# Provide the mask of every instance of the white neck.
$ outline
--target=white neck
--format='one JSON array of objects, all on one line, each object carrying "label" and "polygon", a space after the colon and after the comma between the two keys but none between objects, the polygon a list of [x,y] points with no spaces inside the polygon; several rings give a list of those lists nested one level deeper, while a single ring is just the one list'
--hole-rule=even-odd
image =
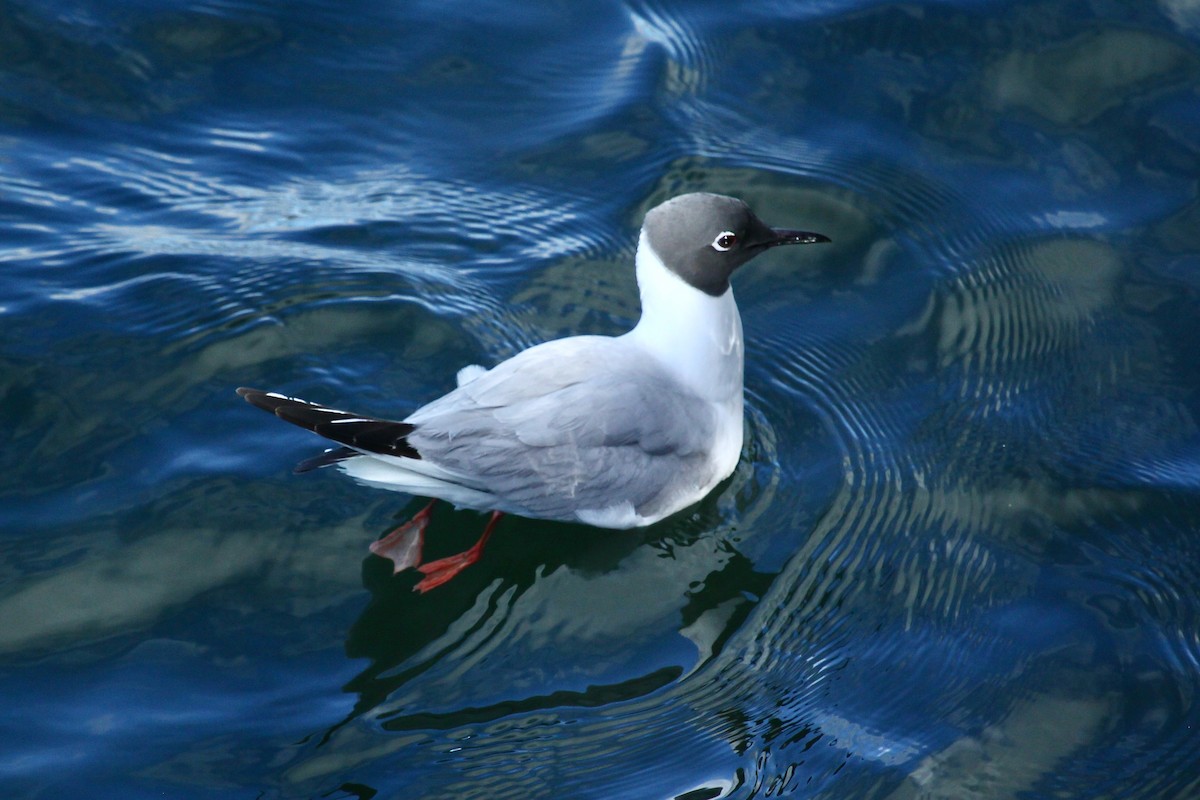
[{"label": "white neck", "polygon": [[624,336],[658,358],[665,367],[699,395],[715,402],[730,402],[735,399],[740,410],[743,381],[743,337],[741,321],[731,287],[717,298],[691,286],[665,266],[653,251],[643,232],[636,255],[636,272],[641,296],[642,314],[637,326]]}]

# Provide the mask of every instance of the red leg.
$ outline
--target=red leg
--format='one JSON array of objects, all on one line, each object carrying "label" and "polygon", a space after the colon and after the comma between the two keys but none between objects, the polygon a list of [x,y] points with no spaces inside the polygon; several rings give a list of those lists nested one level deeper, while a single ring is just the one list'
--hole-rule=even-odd
[{"label": "red leg", "polygon": [[414,587],[414,591],[424,593],[445,583],[469,566],[479,560],[485,545],[498,521],[504,514],[499,511],[493,511],[491,517],[478,541],[469,549],[460,553],[420,565],[418,569],[426,576]]},{"label": "red leg", "polygon": [[437,499],[434,499],[423,509],[406,522],[381,539],[372,543],[369,548],[371,553],[394,561],[394,574],[411,567],[416,567],[420,562],[422,552],[424,532]]}]

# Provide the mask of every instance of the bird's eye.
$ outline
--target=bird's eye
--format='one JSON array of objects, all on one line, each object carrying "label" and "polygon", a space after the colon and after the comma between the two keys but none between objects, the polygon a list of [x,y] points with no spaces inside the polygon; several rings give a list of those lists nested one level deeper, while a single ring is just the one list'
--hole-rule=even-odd
[{"label": "bird's eye", "polygon": [[728,251],[736,245],[738,240],[736,234],[730,231],[724,231],[715,238],[711,246],[716,250],[722,252]]}]

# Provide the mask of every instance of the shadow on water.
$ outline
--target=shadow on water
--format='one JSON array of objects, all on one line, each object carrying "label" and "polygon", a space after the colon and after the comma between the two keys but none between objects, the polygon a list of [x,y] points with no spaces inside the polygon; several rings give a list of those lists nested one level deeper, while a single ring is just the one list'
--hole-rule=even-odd
[{"label": "shadow on water", "polygon": [[[392,576],[389,563],[372,557],[364,563],[364,582],[373,598],[349,633],[346,648],[350,657],[370,659],[371,666],[346,686],[360,698],[348,720],[369,713],[386,730],[451,727],[497,720],[513,714],[560,707],[598,708],[654,693],[717,654],[771,580],[737,549],[744,545],[740,524],[763,512],[775,469],[773,447],[767,439],[748,449],[749,458],[710,500],[645,530],[613,531],[510,517],[501,523],[483,561],[442,588],[424,595],[414,594],[415,572]],[[462,549],[474,542],[484,518],[472,513],[451,513],[442,509],[431,524],[426,556],[435,557]],[[568,656],[553,666],[536,665],[544,648],[573,640]],[[639,650],[665,653],[680,663],[644,664],[627,656]],[[578,690],[556,689],[565,682],[586,687]],[[426,710],[433,707],[449,709],[435,714]]]}]

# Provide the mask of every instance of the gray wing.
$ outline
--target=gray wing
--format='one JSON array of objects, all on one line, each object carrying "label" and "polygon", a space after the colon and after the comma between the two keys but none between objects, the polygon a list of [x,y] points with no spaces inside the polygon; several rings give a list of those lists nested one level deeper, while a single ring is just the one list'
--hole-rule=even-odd
[{"label": "gray wing", "polygon": [[545,518],[572,519],[579,510],[605,509],[626,502],[641,516],[653,517],[685,491],[711,480],[709,454],[717,421],[715,407],[675,383],[651,358],[617,340],[604,337],[575,337],[539,345],[501,364],[405,419],[415,427],[408,440],[425,459],[465,477],[471,484],[496,496],[511,508]]}]

